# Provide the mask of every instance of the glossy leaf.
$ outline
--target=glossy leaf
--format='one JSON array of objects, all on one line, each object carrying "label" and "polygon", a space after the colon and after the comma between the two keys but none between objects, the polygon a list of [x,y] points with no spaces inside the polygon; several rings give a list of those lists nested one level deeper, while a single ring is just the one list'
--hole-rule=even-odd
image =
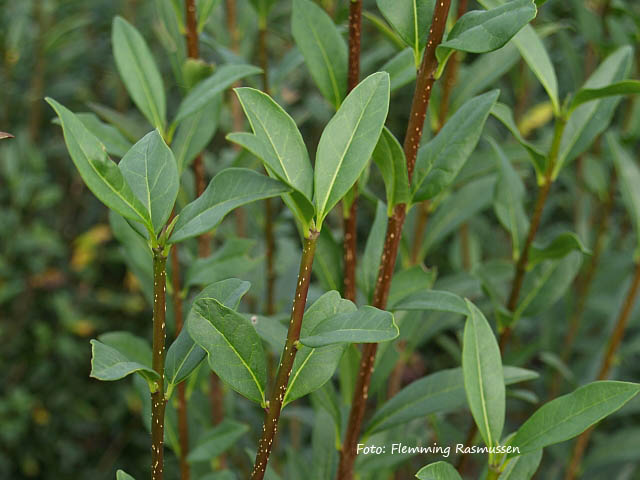
[{"label": "glossy leaf", "polygon": [[91,340],[92,349],[91,370],[90,376],[99,380],[106,381],[113,381],[121,379],[131,374],[136,373],[141,374],[150,385],[156,382],[160,377],[151,367],[143,364],[128,357],[122,352],[97,340]]},{"label": "glossy leaf", "polygon": [[377,142],[385,122],[389,105],[389,75],[383,71],[371,75],[361,82],[348,96],[324,130],[318,145],[314,176],[314,199],[319,230],[326,215],[351,188],[361,175],[369,160]]},{"label": "glossy leaf", "polygon": [[[620,408],[640,392],[640,384],[614,381],[597,381],[581,387],[571,393],[552,400],[541,407],[520,427],[508,444],[519,447],[520,455],[538,450],[547,446],[566,441],[578,435],[596,423]],[[510,458],[518,454],[509,454]]]},{"label": "glossy leaf", "polygon": [[634,80],[627,80],[618,82],[599,88],[583,88],[576,93],[572,100],[568,110],[568,116],[579,106],[585,103],[604,98],[613,96],[635,94],[640,93],[640,81]]},{"label": "glossy leaf", "polygon": [[500,352],[497,341],[491,328],[481,311],[467,300],[469,315],[465,324],[462,357],[462,364],[466,396],[474,420],[487,446],[494,446],[500,443],[505,416],[505,391]]},{"label": "glossy leaf", "polygon": [[388,129],[384,128],[373,153],[373,160],[380,170],[385,186],[388,211],[388,216],[391,216],[394,207],[398,204],[405,204],[409,202],[410,198],[410,194],[406,160],[402,147],[395,137]]},{"label": "glossy leaf", "polygon": [[248,425],[234,421],[235,420],[226,419],[213,428],[203,433],[201,437],[189,452],[187,458],[188,463],[210,462],[227,450],[232,446],[249,431]]},{"label": "glossy leaf", "polygon": [[378,343],[392,340],[398,336],[399,332],[391,313],[369,306],[364,306],[354,312],[340,313],[328,318],[321,322],[306,336],[300,338],[300,343],[310,347],[321,347],[327,345],[343,343]]},{"label": "glossy leaf", "polygon": [[233,389],[247,398],[264,406],[265,402],[266,372],[266,364],[262,343],[251,322],[243,316],[212,298],[202,298],[194,303],[188,317],[186,325],[191,338],[207,352],[210,367],[219,377]]},{"label": "glossy leaf", "polygon": [[100,142],[82,123],[73,113],[54,100],[47,97],[48,102],[56,112],[60,118],[68,151],[84,182],[94,195],[108,207],[114,210],[126,218],[142,223],[151,230],[151,219],[148,211],[140,200],[136,196],[118,167],[108,156],[105,148]]},{"label": "glossy leaf", "polygon": [[586,254],[591,254],[590,250],[586,247],[575,233],[570,232],[566,232],[556,236],[553,240],[543,246],[537,244],[533,244],[529,254],[529,260],[530,264],[534,265],[542,261],[553,259],[559,259],[564,258],[569,252],[576,251]]},{"label": "glossy leaf", "polygon": [[323,96],[337,109],[345,98],[347,82],[347,45],[329,15],[320,6],[309,0],[293,0],[291,30],[297,46],[304,58],[311,75]]},{"label": "glossy leaf", "polygon": [[125,179],[138,199],[146,208],[151,219],[154,231],[158,233],[165,225],[173,209],[179,188],[179,177],[175,159],[172,152],[166,144],[158,131],[154,130],[137,142],[122,159],[118,165]]},{"label": "glossy leaf", "polygon": [[439,461],[423,467],[414,475],[420,480],[462,480],[462,478],[455,468],[449,463],[443,461]]},{"label": "glossy leaf", "polygon": [[393,310],[400,310],[438,311],[454,313],[464,315],[468,315],[468,309],[464,299],[453,293],[445,291],[433,290],[420,290],[405,297],[393,304]]},{"label": "glossy leaf", "polygon": [[186,206],[181,212],[169,241],[175,243],[201,234],[215,228],[230,211],[242,205],[255,201],[280,195],[289,191],[288,187],[276,180],[247,169],[233,168],[227,168],[216,175],[212,180],[201,196]]},{"label": "glossy leaf", "polygon": [[468,100],[447,122],[434,139],[420,148],[412,181],[412,199],[414,203],[433,198],[448,187],[453,181],[465,163],[477,144],[488,116],[499,95],[499,91],[495,90]]},{"label": "glossy leaf", "polygon": [[238,65],[224,65],[218,68],[213,75],[197,84],[187,95],[180,104],[178,111],[174,120],[174,124],[178,124],[188,117],[203,108],[237,81],[248,76],[259,74],[262,70],[260,68],[250,65],[236,64]]},{"label": "glossy leaf", "polygon": [[442,72],[450,55],[456,50],[475,53],[483,53],[493,51],[503,46],[536,16],[537,10],[533,0],[513,0],[494,8],[484,11],[471,11],[465,14],[457,21],[445,40],[435,49],[439,64],[438,71]]},{"label": "glossy leaf", "polygon": [[166,114],[166,101],[163,82],[150,50],[141,34],[129,23],[119,16],[114,19],[112,30],[113,53],[118,71],[131,97],[138,108],[153,126],[163,132],[165,128]]},{"label": "glossy leaf", "polygon": [[[433,413],[454,411],[465,406],[466,402],[463,373],[461,368],[440,370],[411,383],[379,408],[373,415],[365,431],[365,436],[381,431],[396,427],[417,418],[423,418]],[[532,371],[516,367],[504,366],[503,371],[505,385],[536,379],[538,374]]]},{"label": "glossy leaf", "polygon": [[408,46],[412,48],[414,52],[416,69],[419,61],[419,54],[426,44],[430,25],[432,20],[435,0],[377,0],[377,6],[383,15],[406,44]]},{"label": "glossy leaf", "polygon": [[[347,344],[335,344],[314,348],[303,345],[298,350],[283,402],[283,406],[322,387],[332,377],[345,350]],[[357,311],[356,306],[348,300],[342,299],[339,293],[334,290],[326,293],[313,303],[304,314],[301,331],[301,337],[310,336],[317,326],[326,320],[339,314],[347,314]]]},{"label": "glossy leaf", "polygon": [[614,134],[610,133],[606,135],[606,144],[612,158],[618,174],[623,200],[634,229],[636,237],[636,253],[640,252],[640,192],[639,188],[640,182],[640,170],[638,166],[627,150],[622,147],[618,138]]}]

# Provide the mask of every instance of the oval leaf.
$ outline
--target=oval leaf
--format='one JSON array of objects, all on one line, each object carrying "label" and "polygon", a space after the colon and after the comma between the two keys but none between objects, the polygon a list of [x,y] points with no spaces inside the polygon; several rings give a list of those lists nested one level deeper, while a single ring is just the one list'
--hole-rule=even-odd
[{"label": "oval leaf", "polygon": [[415,475],[419,480],[462,480],[462,478],[455,468],[450,464],[443,461],[439,461],[421,468]]},{"label": "oval leaf", "polygon": [[414,70],[419,62],[419,56],[420,52],[426,43],[435,5],[435,0],[377,0],[377,6],[383,15],[406,44],[413,49],[415,60]]},{"label": "oval leaf", "polygon": [[159,374],[151,368],[128,357],[122,352],[97,340],[91,340],[92,349],[91,370],[90,377],[105,381],[113,381],[121,379],[133,373],[138,373],[144,377],[150,385],[151,385],[160,379]]}]

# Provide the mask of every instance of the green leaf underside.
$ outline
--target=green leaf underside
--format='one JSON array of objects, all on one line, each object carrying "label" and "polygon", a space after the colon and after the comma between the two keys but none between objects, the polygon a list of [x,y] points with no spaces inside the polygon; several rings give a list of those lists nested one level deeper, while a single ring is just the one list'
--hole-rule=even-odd
[{"label": "green leaf underside", "polygon": [[505,389],[503,372],[499,347],[493,332],[483,314],[475,305],[467,301],[470,314],[465,325],[462,358],[462,362],[465,390],[470,409],[477,426],[487,446],[494,446],[499,443],[504,423],[505,411]]},{"label": "green leaf underside", "polygon": [[[462,368],[455,368],[442,370],[426,376],[410,384],[380,407],[374,414],[366,428],[365,436],[389,429],[410,421],[416,418],[423,418],[433,413],[453,411],[466,406],[466,401]],[[509,385],[538,378],[538,374],[530,370],[508,366],[503,366],[504,379],[505,385]]]},{"label": "green leaf underside", "polygon": [[201,298],[194,303],[187,319],[187,328],[192,339],[207,352],[210,366],[223,381],[236,391],[247,398],[263,405],[265,404],[266,366],[262,343],[251,322],[243,316],[223,305],[218,300],[211,298]]},{"label": "green leaf underside", "polygon": [[99,380],[106,381],[113,381],[121,379],[133,373],[139,373],[150,383],[157,381],[160,377],[152,368],[127,358],[124,354],[114,348],[96,340],[91,340],[92,349],[91,372],[90,376]]},{"label": "green leaf underside", "polygon": [[[320,388],[332,377],[345,350],[347,344],[334,344],[317,348],[313,348],[303,345],[298,350],[283,402],[283,407],[289,403]],[[323,295],[311,305],[304,315],[301,330],[301,337],[311,334],[315,328],[325,320],[339,314],[345,314],[355,312],[357,307],[348,300],[342,299],[338,291],[329,291]]]},{"label": "green leaf underside", "polygon": [[326,319],[317,325],[313,331],[307,336],[299,338],[301,344],[315,348],[338,343],[375,343],[393,340],[399,333],[392,314],[370,306],[365,306],[354,312],[342,313]]},{"label": "green leaf underside", "polygon": [[[547,446],[568,440],[578,435],[591,426],[620,408],[640,392],[640,385],[632,383],[615,381],[597,381],[581,387],[573,392],[550,401],[538,409],[518,430],[513,438],[509,441],[510,445],[517,446],[522,454],[538,450]],[[510,457],[518,455],[511,453]]]},{"label": "green leaf underside", "polygon": [[318,145],[314,176],[314,199],[319,228],[327,214],[350,189],[363,172],[372,154],[385,122],[389,105],[390,86],[388,73],[379,72],[371,75],[361,82],[347,97],[337,112],[324,129]]},{"label": "green leaf underside", "polygon": [[462,478],[455,468],[450,464],[443,461],[439,461],[421,468],[415,475],[419,480],[461,480]]},{"label": "green leaf underside", "polygon": [[278,181],[248,169],[236,168],[227,168],[216,175],[212,180],[201,196],[186,206],[181,212],[169,241],[175,243],[199,235],[216,227],[230,211],[242,205],[255,201],[280,195],[289,191],[288,187]]},{"label": "green leaf underside", "polygon": [[224,65],[218,69],[213,75],[197,84],[187,95],[181,103],[173,123],[178,124],[190,115],[200,110],[204,107],[217,96],[223,92],[237,81],[248,76],[258,74],[262,72],[260,68],[250,65]]},{"label": "green leaf underside", "polygon": [[114,210],[126,218],[139,222],[151,229],[151,220],[147,210],[128,184],[118,166],[108,156],[105,148],[100,142],[82,123],[73,113],[51,98],[47,98],[47,101],[57,113],[61,121],[65,140],[69,153],[84,182],[94,195],[108,207]]}]

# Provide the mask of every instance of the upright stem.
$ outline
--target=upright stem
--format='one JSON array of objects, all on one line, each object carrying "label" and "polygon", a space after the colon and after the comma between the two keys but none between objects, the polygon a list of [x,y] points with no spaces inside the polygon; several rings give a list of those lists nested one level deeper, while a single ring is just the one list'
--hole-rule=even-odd
[{"label": "upright stem", "polygon": [[[343,249],[344,271],[344,297],[355,302],[356,294],[357,228],[357,182],[352,188],[352,203],[344,211],[344,232]],[[359,82],[360,68],[361,32],[362,0],[351,0],[349,15],[349,47],[348,70],[348,92],[354,89]]]},{"label": "upright stem", "polygon": [[[427,109],[435,79],[434,74],[437,67],[436,48],[442,41],[451,1],[443,0],[436,3],[431,27],[421,66],[419,70],[404,145],[404,152],[406,157],[409,180],[411,180],[422,135]],[[362,356],[344,442],[341,449],[337,480],[352,480],[356,455],[356,448],[365,412],[369,386],[377,350],[377,344],[365,344],[362,352]],[[396,261],[399,244],[406,213],[406,205],[400,204],[395,206],[389,219],[373,299],[373,306],[385,310]]]},{"label": "upright stem", "polygon": [[[632,283],[625,299],[613,331],[610,336],[609,341],[597,378],[599,380],[604,380],[607,378],[612,365],[614,356],[623,338],[626,327],[635,303],[638,292],[640,288],[640,261],[637,261],[635,267]],[[593,429],[593,427],[583,433],[578,439],[574,448],[569,466],[565,476],[565,480],[573,480],[575,479],[583,457],[589,442]]]},{"label": "upright stem", "polygon": [[283,401],[297,351],[300,334],[310,281],[317,240],[319,232],[311,231],[304,242],[296,290],[294,296],[293,306],[286,340],[272,393],[266,409],[262,436],[259,442],[255,463],[251,476],[251,480],[263,480],[277,430]]},{"label": "upright stem", "polygon": [[152,461],[151,466],[152,480],[163,480],[163,474],[164,419],[166,403],[164,388],[165,341],[166,329],[165,319],[166,303],[166,262],[167,258],[162,248],[154,249],[153,256],[154,290],[152,360],[152,368],[158,373],[160,378],[155,385],[155,391],[151,394],[152,416],[151,426],[152,446]]},{"label": "upright stem", "polygon": [[[508,310],[512,312],[516,309],[526,270],[530,248],[535,238],[537,232],[539,228],[542,215],[553,180],[554,169],[556,164],[563,132],[566,125],[566,119],[562,117],[558,117],[555,124],[553,141],[547,162],[547,167],[539,189],[537,198],[528,233],[521,253],[516,266],[516,270],[512,286],[507,305]],[[512,329],[512,325],[508,325],[502,332],[499,341],[501,352],[504,352],[504,348],[511,338]]]}]

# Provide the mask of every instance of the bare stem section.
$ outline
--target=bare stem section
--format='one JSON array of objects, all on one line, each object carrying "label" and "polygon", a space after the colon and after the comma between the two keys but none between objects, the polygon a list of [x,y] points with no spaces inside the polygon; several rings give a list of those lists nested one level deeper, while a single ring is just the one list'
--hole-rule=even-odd
[{"label": "bare stem section", "polygon": [[[432,89],[435,80],[434,75],[438,64],[435,54],[436,48],[442,40],[450,7],[450,0],[442,0],[436,4],[428,40],[418,75],[404,143],[404,152],[406,157],[409,180],[412,177]],[[338,480],[352,480],[358,439],[366,408],[369,387],[378,344],[364,344],[359,372],[348,422],[345,439],[340,454],[340,461],[338,469]],[[394,207],[393,214],[389,217],[386,235],[373,300],[373,306],[385,310],[395,265],[402,229],[406,216],[406,205],[400,204]]]},{"label": "bare stem section", "polygon": [[263,480],[277,431],[282,405],[298,348],[298,344],[311,276],[313,261],[315,254],[317,239],[320,233],[312,230],[304,242],[297,284],[294,296],[293,306],[286,341],[278,370],[274,387],[266,409],[262,435],[258,445],[258,449],[254,466],[251,476],[251,480]]}]

